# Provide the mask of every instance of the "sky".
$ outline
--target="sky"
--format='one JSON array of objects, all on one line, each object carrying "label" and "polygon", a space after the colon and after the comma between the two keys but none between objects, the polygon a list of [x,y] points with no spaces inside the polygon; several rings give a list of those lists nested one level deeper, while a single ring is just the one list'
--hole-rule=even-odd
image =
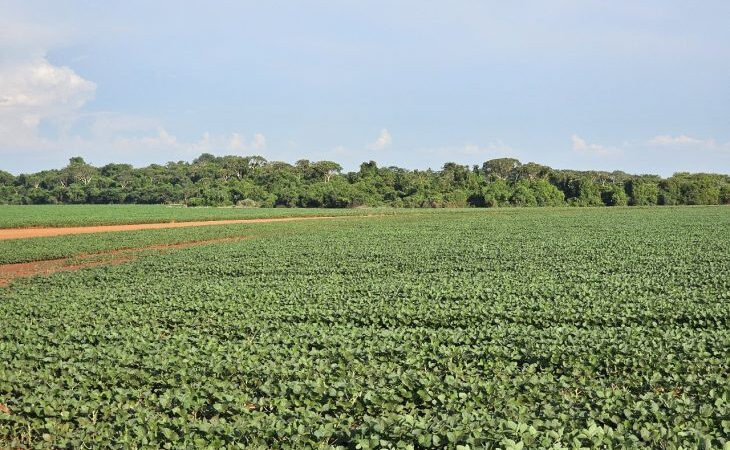
[{"label": "sky", "polygon": [[0,168],[15,174],[65,166],[70,156],[81,155],[89,163],[127,162],[136,166],[192,159],[201,153],[253,155],[292,163],[299,159],[335,160],[351,171],[367,160],[413,169],[438,168],[448,161],[472,165],[497,157],[513,157],[561,168],[611,170],[668,175],[678,171],[730,173],[730,1],[590,1],[346,1],[66,1],[0,0]]}]

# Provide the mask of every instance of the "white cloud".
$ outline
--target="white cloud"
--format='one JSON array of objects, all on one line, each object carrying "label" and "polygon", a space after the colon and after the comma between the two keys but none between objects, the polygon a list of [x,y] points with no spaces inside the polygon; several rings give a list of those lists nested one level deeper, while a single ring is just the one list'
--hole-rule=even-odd
[{"label": "white cloud", "polygon": [[262,150],[266,148],[266,140],[264,135],[259,133],[258,133],[256,134],[255,134],[252,142],[251,143],[249,148],[253,150]]},{"label": "white cloud", "polygon": [[685,135],[672,136],[670,135],[658,135],[646,142],[648,146],[665,147],[692,146],[715,147],[716,143],[713,139],[705,140],[696,138]]},{"label": "white cloud", "polygon": [[225,148],[230,151],[242,152],[262,150],[266,148],[266,139],[264,135],[260,133],[256,133],[250,142],[246,142],[246,140],[240,133],[232,133],[228,139],[228,143]]},{"label": "white cloud", "polygon": [[176,148],[180,146],[180,144],[175,136],[170,134],[163,128],[159,128],[157,135],[150,136],[146,136],[139,138],[118,138],[112,143],[117,149],[121,149],[134,146],[146,148]]},{"label": "white cloud", "polygon": [[0,69],[0,140],[3,146],[12,147],[27,147],[39,145],[42,141],[38,134],[38,127],[43,119],[63,121],[78,113],[85,103],[94,97],[96,84],[79,76],[71,68],[50,64],[45,58],[39,57],[32,60],[3,65]]},{"label": "white cloud", "polygon": [[392,137],[387,129],[382,129],[376,141],[368,146],[368,150],[381,150],[389,146],[392,142]]},{"label": "white cloud", "polygon": [[[259,152],[267,148],[264,134],[254,134],[250,140],[238,133],[213,135],[207,132],[199,139],[182,139],[164,127],[162,118],[105,111],[90,111],[88,107],[97,90],[97,84],[81,76],[70,67],[51,63],[45,56],[50,48],[71,42],[77,30],[73,27],[66,27],[56,21],[52,23],[29,23],[19,16],[13,16],[9,10],[0,15],[0,160],[6,170],[37,170],[43,167],[54,167],[72,155],[82,155],[92,162],[120,161],[155,162],[191,158],[202,152],[223,153]],[[70,60],[77,63],[83,55]]]},{"label": "white cloud", "polygon": [[621,148],[609,147],[587,142],[575,133],[571,137],[572,147],[573,151],[586,155],[607,156],[622,153]]},{"label": "white cloud", "polygon": [[54,66],[44,59],[39,59],[34,61],[13,67],[0,72],[0,105],[6,108],[18,108],[67,107],[71,109],[79,108],[92,97],[96,88],[95,84],[78,76],[74,71],[67,67]]},{"label": "white cloud", "polygon": [[[44,56],[35,56],[28,59],[3,60],[0,64],[0,154],[16,158],[55,161],[59,158],[66,158],[71,154],[79,154],[94,160],[105,154],[111,159],[123,160],[135,156],[155,162],[165,159],[189,158],[203,152],[226,153],[257,152],[266,149],[266,137],[258,132],[249,142],[239,133],[214,136],[207,132],[197,141],[183,141],[164,128],[156,118],[110,112],[85,112],[84,108],[94,96],[97,88],[95,83],[80,76],[69,67],[51,64]],[[54,138],[48,137],[48,133],[41,133],[41,124],[47,124]]]},{"label": "white cloud", "polygon": [[0,53],[2,57],[0,65],[43,58],[49,48],[61,46],[69,44],[79,31],[77,27],[65,25],[57,17],[50,21],[30,23],[22,15],[16,14],[8,5],[3,5],[3,13],[0,17]]}]

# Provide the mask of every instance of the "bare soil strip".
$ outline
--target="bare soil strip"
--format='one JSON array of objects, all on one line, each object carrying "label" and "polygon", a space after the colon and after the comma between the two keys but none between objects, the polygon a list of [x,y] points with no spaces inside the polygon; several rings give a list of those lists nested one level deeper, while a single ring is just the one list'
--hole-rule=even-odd
[{"label": "bare soil strip", "polygon": [[365,217],[363,216],[307,216],[303,217],[269,218],[253,219],[236,219],[201,221],[179,222],[151,223],[93,226],[69,227],[20,228],[0,229],[0,240],[18,239],[29,238],[79,234],[109,232],[129,231],[136,230],[192,227],[199,226],[257,223],[279,222],[332,219],[350,217]]},{"label": "bare soil strip", "polygon": [[158,244],[140,247],[135,247],[95,253],[85,253],[66,258],[0,265],[0,286],[7,286],[14,278],[28,277],[41,274],[48,275],[61,271],[73,271],[85,268],[106,265],[114,265],[132,261],[136,259],[141,251],[164,251],[184,248],[196,245],[236,241],[249,238],[252,236],[238,236],[232,237],[191,241],[169,244]]},{"label": "bare soil strip", "polygon": [[66,258],[54,260],[37,261],[26,263],[7,264],[0,266],[0,286],[7,286],[13,279],[23,277],[29,277],[34,275],[43,274],[49,275],[61,271],[73,271],[89,267],[114,264],[119,264],[133,260],[135,257],[125,257],[121,256],[111,257],[103,258],[92,261],[73,263],[71,258]]}]

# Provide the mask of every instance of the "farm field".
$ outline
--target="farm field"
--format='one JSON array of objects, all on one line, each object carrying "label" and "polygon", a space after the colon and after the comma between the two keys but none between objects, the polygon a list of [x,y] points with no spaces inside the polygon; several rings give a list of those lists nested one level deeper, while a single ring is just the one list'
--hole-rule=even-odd
[{"label": "farm field", "polygon": [[98,225],[127,224],[239,219],[253,219],[316,216],[391,214],[396,210],[388,208],[337,209],[313,208],[229,208],[199,207],[190,208],[179,206],[153,205],[0,205],[0,228],[81,226]]},{"label": "farm field", "polygon": [[[664,208],[551,208],[439,211],[327,220],[135,231],[0,241],[0,263],[5,264],[194,241],[209,242],[165,251],[141,250],[123,262],[14,280],[0,291],[0,447],[69,448],[117,446],[135,448],[497,448],[729,448],[730,427],[730,207]],[[42,212],[17,210],[0,219],[0,227],[88,224],[80,210],[46,218]],[[114,223],[121,214],[94,206],[95,223]],[[172,220],[152,206],[154,221]],[[248,213],[262,210],[209,210]]]}]

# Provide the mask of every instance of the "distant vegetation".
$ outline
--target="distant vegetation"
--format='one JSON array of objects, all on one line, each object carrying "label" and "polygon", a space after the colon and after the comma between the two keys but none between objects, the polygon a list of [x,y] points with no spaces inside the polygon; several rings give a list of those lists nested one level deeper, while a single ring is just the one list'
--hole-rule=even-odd
[{"label": "distant vegetation", "polygon": [[128,164],[109,164],[102,167],[91,166],[80,157],[73,157],[65,168],[15,176],[0,170],[0,204],[106,204],[111,203],[178,204],[193,206],[310,207],[342,208],[363,206],[428,207],[561,206],[672,205],[705,205],[730,203],[730,175],[677,173],[665,179],[655,175],[633,175],[618,171],[613,172],[558,170],[532,162],[524,164],[513,158],[494,159],[471,167],[448,162],[439,170],[411,170],[395,167],[378,167],[374,161],[362,163],[358,171],[342,173],[342,167],[336,162],[300,160],[293,165],[282,162],[270,162],[259,156],[216,156],[203,154],[191,163],[179,162],[135,168]]}]

